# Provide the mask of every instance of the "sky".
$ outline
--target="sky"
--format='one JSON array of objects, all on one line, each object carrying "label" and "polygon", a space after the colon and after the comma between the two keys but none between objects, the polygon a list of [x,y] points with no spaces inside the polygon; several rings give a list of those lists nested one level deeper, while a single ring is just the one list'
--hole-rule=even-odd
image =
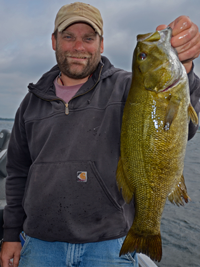
[{"label": "sky", "polygon": [[[28,91],[27,87],[29,83],[36,83],[39,78],[53,66],[56,65],[55,54],[51,46],[51,37],[54,27],[55,16],[62,5],[72,3],[72,1],[62,0],[0,0],[0,34],[1,38],[0,43],[0,118],[14,118],[16,112],[22,100]],[[93,5],[98,8],[102,15],[104,23],[104,53],[115,66],[130,71],[131,67],[133,51],[136,45],[136,35],[155,31],[156,27],[161,24],[168,24],[181,15],[187,15],[195,23],[200,27],[200,15],[199,17],[200,4],[200,0],[101,0],[87,0],[83,2]],[[195,68],[195,73],[200,77],[200,58],[194,60]]]}]

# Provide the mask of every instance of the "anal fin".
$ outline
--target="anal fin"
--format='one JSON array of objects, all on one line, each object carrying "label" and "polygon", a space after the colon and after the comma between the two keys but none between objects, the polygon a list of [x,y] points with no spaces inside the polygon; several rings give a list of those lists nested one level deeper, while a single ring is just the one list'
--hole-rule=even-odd
[{"label": "anal fin", "polygon": [[183,206],[184,204],[183,200],[186,202],[184,203],[188,203],[188,200],[191,200],[187,193],[187,190],[184,179],[184,176],[182,175],[179,182],[178,183],[172,191],[168,196],[168,200],[172,203],[177,205],[178,207],[179,205]]},{"label": "anal fin", "polygon": [[194,109],[191,104],[191,102],[188,107],[188,114],[192,122],[196,125],[198,125],[198,117]]}]

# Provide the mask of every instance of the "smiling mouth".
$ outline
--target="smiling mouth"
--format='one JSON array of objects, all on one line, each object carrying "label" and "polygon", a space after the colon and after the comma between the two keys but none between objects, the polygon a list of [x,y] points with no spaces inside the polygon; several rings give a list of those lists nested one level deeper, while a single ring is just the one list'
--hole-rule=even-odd
[{"label": "smiling mouth", "polygon": [[76,59],[89,59],[89,57],[83,56],[68,56],[69,58]]}]

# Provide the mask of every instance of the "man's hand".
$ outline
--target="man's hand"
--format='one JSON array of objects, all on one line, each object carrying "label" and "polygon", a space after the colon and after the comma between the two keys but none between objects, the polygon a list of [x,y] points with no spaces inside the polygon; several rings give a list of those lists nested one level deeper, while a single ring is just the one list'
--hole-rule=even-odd
[{"label": "man's hand", "polygon": [[[12,267],[10,266],[16,267],[18,266],[20,257],[20,254],[22,247],[20,242],[4,242],[2,245],[0,255],[0,259],[1,267]],[[13,259],[13,262],[10,260]]]},{"label": "man's hand", "polygon": [[[189,73],[192,67],[192,60],[193,60],[199,56],[200,52],[200,34],[197,25],[192,22],[189,17],[185,16],[180,16],[168,25],[172,28],[172,34],[171,43],[173,47],[177,50],[180,61],[182,62],[187,72],[188,73]],[[159,25],[156,29],[156,30],[160,30],[164,29],[168,26],[166,25]]]}]

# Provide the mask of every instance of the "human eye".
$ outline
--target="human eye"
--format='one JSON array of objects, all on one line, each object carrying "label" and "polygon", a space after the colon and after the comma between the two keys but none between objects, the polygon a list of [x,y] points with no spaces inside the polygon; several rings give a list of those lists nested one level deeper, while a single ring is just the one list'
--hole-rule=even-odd
[{"label": "human eye", "polygon": [[72,41],[73,40],[73,36],[67,33],[63,33],[62,36],[62,38],[68,41]]},{"label": "human eye", "polygon": [[84,41],[90,43],[94,41],[95,40],[95,36],[85,36],[83,39]]},{"label": "human eye", "polygon": [[72,36],[68,35],[65,35],[64,38],[68,40],[72,40]]}]

